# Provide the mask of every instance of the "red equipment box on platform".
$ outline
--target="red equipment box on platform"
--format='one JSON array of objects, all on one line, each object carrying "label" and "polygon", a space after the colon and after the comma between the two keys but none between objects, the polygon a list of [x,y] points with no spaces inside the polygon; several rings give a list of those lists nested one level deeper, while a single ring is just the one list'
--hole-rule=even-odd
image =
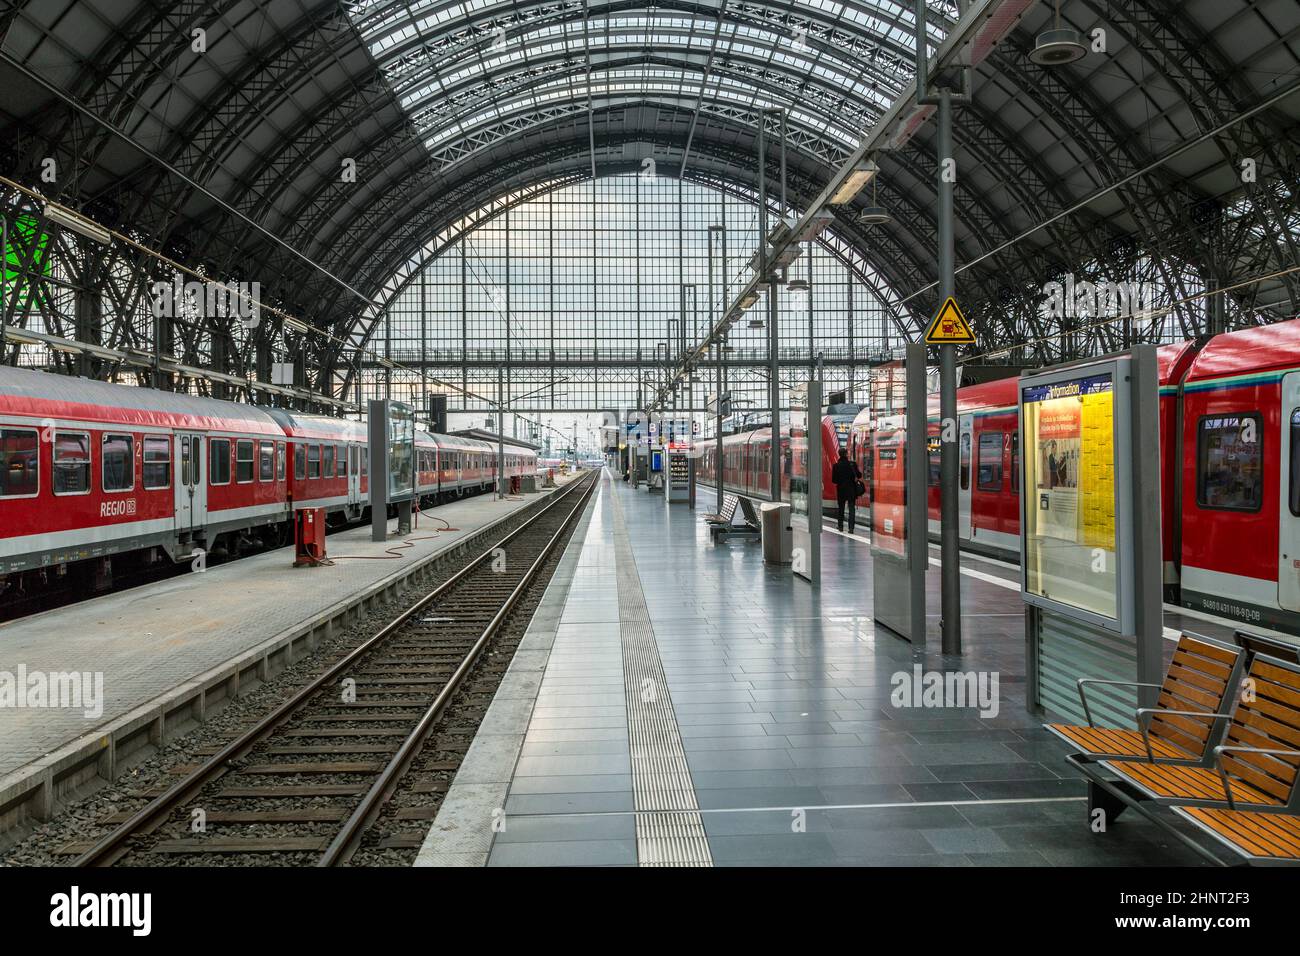
[{"label": "red equipment box on platform", "polygon": [[302,508],[294,511],[295,567],[317,565],[326,558],[326,508]]}]

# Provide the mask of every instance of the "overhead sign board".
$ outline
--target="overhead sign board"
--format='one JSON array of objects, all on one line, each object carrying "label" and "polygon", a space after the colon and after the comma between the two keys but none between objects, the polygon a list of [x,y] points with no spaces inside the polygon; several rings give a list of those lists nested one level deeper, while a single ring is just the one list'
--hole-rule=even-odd
[{"label": "overhead sign board", "polygon": [[968,321],[954,297],[947,297],[925,332],[924,340],[927,345],[946,345],[975,344],[975,338]]}]

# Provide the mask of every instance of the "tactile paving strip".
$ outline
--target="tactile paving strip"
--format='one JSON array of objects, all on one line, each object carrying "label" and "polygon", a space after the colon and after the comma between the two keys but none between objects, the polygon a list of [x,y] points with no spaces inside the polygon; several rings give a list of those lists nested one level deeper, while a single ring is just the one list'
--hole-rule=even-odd
[{"label": "tactile paving strip", "polygon": [[636,823],[638,861],[641,866],[712,866],[712,860],[677,722],[617,494],[612,494],[621,638]]}]

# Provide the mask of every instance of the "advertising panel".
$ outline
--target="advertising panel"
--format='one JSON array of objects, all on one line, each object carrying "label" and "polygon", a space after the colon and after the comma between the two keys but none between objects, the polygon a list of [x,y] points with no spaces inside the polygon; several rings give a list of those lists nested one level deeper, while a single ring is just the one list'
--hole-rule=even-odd
[{"label": "advertising panel", "polygon": [[390,402],[388,408],[388,454],[389,500],[394,501],[411,497],[414,492],[414,457],[415,415],[412,406],[397,402]]},{"label": "advertising panel", "polygon": [[896,415],[877,420],[872,445],[872,471],[873,491],[871,517],[871,538],[873,550],[906,558],[906,432],[904,415]]},{"label": "advertising panel", "polygon": [[1025,592],[1111,619],[1119,618],[1117,579],[1118,564],[1115,394],[1114,373],[1091,371],[1079,377],[1050,383],[1022,385],[1021,394],[1026,453],[1022,456],[1024,499]]},{"label": "advertising panel", "polygon": [[807,386],[795,386],[789,390],[790,413],[789,426],[790,441],[784,445],[786,460],[783,464],[785,472],[789,477],[790,498],[792,519],[806,529],[810,508],[809,492],[808,431]]}]

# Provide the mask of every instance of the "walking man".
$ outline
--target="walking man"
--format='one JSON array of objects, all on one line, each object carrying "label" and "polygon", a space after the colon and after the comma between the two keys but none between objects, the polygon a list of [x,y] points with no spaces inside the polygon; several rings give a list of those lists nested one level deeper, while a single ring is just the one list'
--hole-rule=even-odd
[{"label": "walking man", "polygon": [[840,449],[838,461],[832,467],[831,478],[836,490],[838,531],[843,531],[846,505],[848,510],[849,533],[854,534],[856,514],[855,498],[859,496],[859,487],[862,477],[861,471],[856,464],[849,459],[845,450]]}]

